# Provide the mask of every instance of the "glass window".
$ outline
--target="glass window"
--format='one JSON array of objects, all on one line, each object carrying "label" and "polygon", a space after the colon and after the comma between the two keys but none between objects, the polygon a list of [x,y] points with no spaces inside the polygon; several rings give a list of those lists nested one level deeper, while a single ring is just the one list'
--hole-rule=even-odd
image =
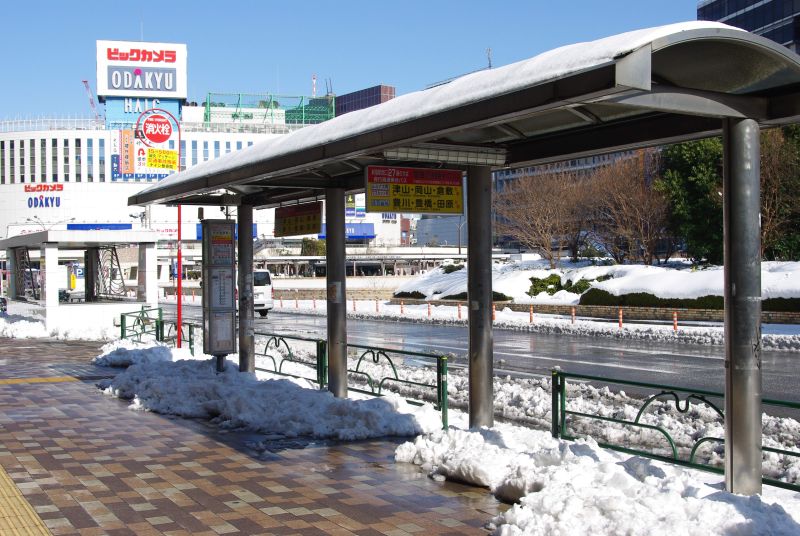
[{"label": "glass window", "polygon": [[98,163],[99,167],[99,174],[100,182],[105,182],[105,172],[106,168],[105,163],[105,139],[101,138],[99,141],[99,159]]},{"label": "glass window", "polygon": [[56,138],[51,138],[51,161],[53,177],[53,182],[59,182],[59,176],[58,169],[59,171],[58,163],[58,146]]},{"label": "glass window", "polygon": [[5,152],[5,141],[0,141],[0,184],[5,184],[6,180]]},{"label": "glass window", "polygon": [[236,149],[237,151],[242,149],[242,143],[241,141],[237,141],[236,144]]},{"label": "glass window", "polygon": [[214,159],[219,158],[220,154],[220,143],[219,141],[215,141],[214,144]]},{"label": "glass window", "polygon": [[76,182],[81,182],[82,160],[82,154],[81,139],[74,139],[75,155],[75,178]]},{"label": "glass window", "polygon": [[30,178],[31,182],[35,182],[37,173],[36,164],[36,153],[35,140],[31,139],[29,141],[29,149],[30,171]]},{"label": "glass window", "polygon": [[191,144],[192,152],[192,166],[196,165],[198,162],[198,144],[196,140],[192,140]]},{"label": "glass window", "polygon": [[47,182],[46,163],[46,148],[47,144],[45,139],[40,139],[39,157],[40,165],[40,178],[42,182]]},{"label": "glass window", "polygon": [[9,179],[11,184],[15,183],[16,160],[15,157],[15,140],[10,140],[9,150],[10,168],[10,175]]},{"label": "glass window", "polygon": [[70,150],[70,139],[64,139],[63,156],[63,162],[64,182],[69,182],[70,178],[69,160]]},{"label": "glass window", "polygon": [[225,152],[226,154],[231,152],[231,142],[227,141],[225,145]]},{"label": "glass window", "polygon": [[89,182],[93,182],[94,178],[94,174],[93,141],[95,140],[91,139],[87,139],[87,178]]},{"label": "glass window", "polygon": [[26,178],[25,167],[25,140],[19,140],[19,171],[20,171],[19,175],[20,183],[24,183]]},{"label": "glass window", "polygon": [[186,165],[186,142],[187,141],[183,140],[180,143],[180,154],[179,171],[185,169]]},{"label": "glass window", "polygon": [[208,141],[204,141],[203,144],[203,161],[208,161],[209,157],[209,146]]}]

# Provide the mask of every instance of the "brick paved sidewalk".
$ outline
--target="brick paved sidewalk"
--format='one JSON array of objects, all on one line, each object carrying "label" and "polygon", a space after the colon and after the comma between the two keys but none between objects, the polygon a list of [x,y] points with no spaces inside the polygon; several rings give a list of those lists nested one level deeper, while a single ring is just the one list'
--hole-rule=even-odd
[{"label": "brick paved sidewalk", "polygon": [[287,440],[262,434],[220,431],[210,423],[130,410],[127,403],[101,394],[93,380],[119,372],[88,363],[98,353],[100,343],[0,338],[0,464],[52,534],[110,535],[323,534],[393,535],[416,534],[485,534],[484,524],[505,508],[484,489],[431,480],[416,467],[393,462],[393,450],[405,438],[392,438],[361,442],[322,442],[299,439]]}]

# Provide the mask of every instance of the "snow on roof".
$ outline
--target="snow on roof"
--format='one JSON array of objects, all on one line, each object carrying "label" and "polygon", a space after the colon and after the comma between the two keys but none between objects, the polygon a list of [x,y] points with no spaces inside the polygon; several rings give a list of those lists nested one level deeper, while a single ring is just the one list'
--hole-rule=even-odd
[{"label": "snow on roof", "polygon": [[528,59],[490,70],[480,71],[463,76],[446,84],[400,96],[379,105],[346,114],[325,122],[298,130],[290,134],[263,141],[243,150],[199,164],[186,171],[171,176],[139,193],[153,192],[185,182],[221,173],[347,137],[353,136],[458,107],[494,96],[500,95],[609,63],[658,39],[683,32],[697,30],[739,30],[726,24],[704,21],[690,21],[623,33],[594,41],[571,44],[548,51]]}]

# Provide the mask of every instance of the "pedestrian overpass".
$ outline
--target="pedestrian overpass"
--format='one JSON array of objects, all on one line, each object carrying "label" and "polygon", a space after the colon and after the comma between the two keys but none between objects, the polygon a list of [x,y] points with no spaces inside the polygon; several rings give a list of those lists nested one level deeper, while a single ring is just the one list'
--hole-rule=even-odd
[{"label": "pedestrian overpass", "polygon": [[728,490],[749,495],[761,490],[760,232],[759,227],[759,130],[800,120],[800,57],[774,42],[722,24],[697,21],[640,30],[555,49],[516,63],[475,73],[261,143],[172,176],[129,198],[129,204],[238,205],[239,233],[239,328],[240,368],[253,370],[252,278],[252,236],[248,236],[254,208],[277,207],[326,199],[329,385],[335,396],[347,396],[346,372],[345,235],[345,194],[364,191],[366,166],[439,167],[462,170],[466,177],[468,232],[470,426],[493,425],[491,287],[491,219],[492,171],[722,135],[724,150],[726,385],[726,479]]}]

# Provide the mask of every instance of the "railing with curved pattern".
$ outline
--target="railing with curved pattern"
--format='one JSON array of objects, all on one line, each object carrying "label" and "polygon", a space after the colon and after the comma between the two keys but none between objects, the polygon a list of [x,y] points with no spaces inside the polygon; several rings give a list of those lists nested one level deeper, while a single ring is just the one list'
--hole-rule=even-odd
[{"label": "railing with curved pattern", "polygon": [[[626,444],[615,443],[602,438],[597,441],[600,446],[627,453],[634,454],[722,474],[724,469],[718,464],[712,465],[708,460],[701,462],[698,455],[701,448],[713,444],[724,444],[724,438],[702,435],[702,430],[690,435],[692,443],[678,444],[672,434],[661,424],[650,424],[643,422],[643,418],[654,403],[666,399],[667,406],[671,402],[678,414],[687,414],[693,409],[692,404],[706,406],[716,414],[717,424],[724,425],[724,413],[714,400],[725,400],[722,393],[650,383],[630,381],[594,376],[568,373],[553,369],[551,376],[552,381],[551,432],[554,438],[571,440],[590,435],[591,429],[582,433],[573,431],[583,420],[617,424],[619,430],[638,431],[640,440],[643,432],[651,432],[664,440],[666,446],[647,449],[633,443],[635,435],[610,433],[606,430],[593,429],[597,436],[624,435]],[[641,399],[641,406],[633,420],[567,409],[567,386],[568,380],[603,385],[629,386],[639,390],[658,391]],[[795,443],[799,450],[790,450],[762,445],[762,451],[780,456],[800,459],[800,437]],[[793,490],[800,491],[800,482],[790,482],[764,475],[761,480],[766,484]],[[800,403],[768,399],[762,399],[762,405],[791,410],[800,410]]]}]

